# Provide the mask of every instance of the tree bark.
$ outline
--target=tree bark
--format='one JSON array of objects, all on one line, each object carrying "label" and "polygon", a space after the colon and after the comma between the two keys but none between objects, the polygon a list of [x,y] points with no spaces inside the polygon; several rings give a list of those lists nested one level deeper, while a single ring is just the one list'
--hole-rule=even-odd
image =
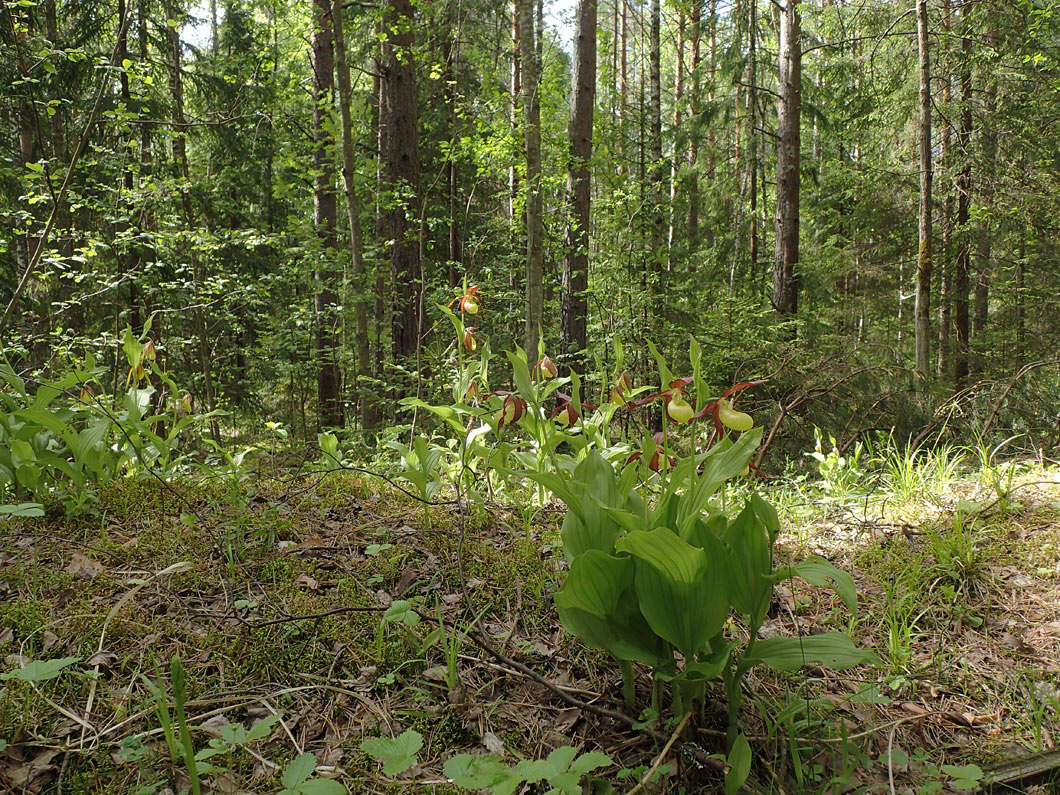
[{"label": "tree bark", "polygon": [[796,315],[798,302],[799,218],[800,184],[801,59],[800,0],[788,0],[780,15],[779,48],[778,152],[775,226],[775,249],[773,279],[773,307],[780,317],[792,318]]},{"label": "tree bark", "polygon": [[[170,76],[170,85],[174,134],[172,145],[173,160],[177,170],[185,225],[188,230],[195,228],[195,218],[191,196],[190,173],[186,147],[182,70],[182,47],[178,26],[166,26],[171,61]],[[200,367],[203,376],[206,407],[211,412],[215,406],[215,398],[207,327],[200,299],[196,300],[192,315],[196,333]],[[193,278],[195,284],[200,290],[205,283],[206,275],[201,253],[188,248],[186,253],[192,264]],[[179,19],[182,13],[172,0],[167,0],[165,8],[168,19]],[[218,425],[215,419],[211,424],[211,432],[216,442],[220,443],[220,434]]]},{"label": "tree bark", "polygon": [[420,322],[419,311],[423,277],[419,245],[413,231],[419,228],[415,220],[420,190],[420,165],[418,143],[418,104],[415,67],[412,49],[414,24],[411,0],[390,0],[385,10],[384,26],[387,37],[383,47],[381,115],[385,116],[386,136],[385,169],[387,187],[391,195],[387,197],[388,236],[391,241],[391,281],[393,288],[392,338],[395,357],[414,355],[418,346]]},{"label": "tree bark", "polygon": [[334,82],[332,8],[330,0],[314,0],[311,48],[313,75],[313,166],[314,225],[321,247],[318,263],[314,273],[315,344],[317,364],[318,423],[321,428],[342,426],[343,422],[343,407],[341,397],[341,380],[337,356],[339,347],[338,332],[338,302],[334,289],[338,277],[335,271],[337,214],[334,161],[329,150],[332,143],[326,127]]},{"label": "tree bark", "polygon": [[960,78],[961,94],[961,107],[958,137],[961,160],[961,166],[956,179],[957,231],[959,235],[953,280],[956,347],[954,358],[954,380],[959,389],[969,376],[969,336],[970,246],[970,236],[968,228],[971,184],[971,155],[972,119],[971,96],[971,39],[967,36],[970,23],[969,0],[963,0],[961,7],[962,26],[966,29],[962,32],[962,61]]},{"label": "tree bark", "polygon": [[919,123],[918,128],[920,181],[918,236],[919,240],[916,274],[916,294],[914,315],[915,357],[915,369],[926,380],[931,370],[930,336],[931,332],[930,301],[932,269],[932,158],[931,137],[931,103],[927,0],[917,0],[918,59],[919,63]]},{"label": "tree bark", "polygon": [[649,259],[654,275],[653,288],[660,293],[665,290],[665,274],[664,265],[666,261],[663,204],[665,173],[662,150],[661,71],[661,44],[660,40],[661,14],[660,0],[651,0],[649,27],[649,154],[651,161],[649,171],[651,214],[650,246]]},{"label": "tree bark", "polygon": [[[952,242],[954,199],[952,190],[945,186],[942,211],[941,250],[938,259],[940,272],[939,277],[938,342],[937,375],[943,376],[948,372],[950,364],[951,302],[953,264],[952,259]],[[942,76],[942,104],[945,114],[941,121],[939,159],[939,164],[948,182],[951,156],[951,126],[949,121],[950,105],[952,99],[951,78],[945,63],[945,56],[950,28],[950,0],[942,0],[942,31],[947,35],[942,38],[940,63],[944,72]]]},{"label": "tree bark", "polygon": [[541,153],[539,87],[539,63],[537,53],[534,15],[535,7],[533,0],[519,0],[520,22],[520,59],[522,70],[523,125],[526,169],[526,188],[527,253],[525,299],[526,311],[524,343],[527,356],[532,359],[536,356],[543,320],[543,202],[541,190]]},{"label": "tree bark", "polygon": [[[995,121],[997,88],[995,65],[992,61],[983,71],[985,85],[983,91],[983,118],[981,126],[982,156],[982,177],[980,181],[981,204],[989,215],[993,205],[993,184],[997,151],[997,138]],[[988,320],[989,290],[993,268],[992,255],[992,225],[988,220],[978,223],[976,253],[976,279],[974,291],[974,309],[972,335],[977,336],[985,330]],[[989,54],[996,57],[999,35],[997,24],[997,10],[995,0],[990,0],[987,5],[988,20],[985,41]]]},{"label": "tree bark", "polygon": [[577,25],[570,105],[571,113],[569,128],[569,155],[567,191],[569,209],[565,253],[562,269],[561,337],[565,352],[571,355],[570,367],[579,373],[584,373],[584,353],[587,346],[587,283],[591,194],[591,174],[589,164],[592,156],[593,116],[595,97],[597,46],[596,38],[597,0],[580,0],[577,12]]},{"label": "tree bark", "polygon": [[350,248],[350,264],[354,306],[357,361],[357,398],[362,424],[368,419],[367,401],[361,391],[361,385],[371,372],[368,326],[368,304],[371,299],[371,291],[366,281],[363,254],[363,231],[361,225],[361,201],[355,181],[355,165],[351,113],[351,82],[347,59],[342,10],[343,0],[333,0],[332,10],[335,62],[338,76],[341,136],[342,170]]}]

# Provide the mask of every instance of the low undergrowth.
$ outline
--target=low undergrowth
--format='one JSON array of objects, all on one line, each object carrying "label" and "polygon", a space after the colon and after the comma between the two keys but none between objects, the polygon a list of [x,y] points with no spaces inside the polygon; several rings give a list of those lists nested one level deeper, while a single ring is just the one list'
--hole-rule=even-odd
[{"label": "low undergrowth", "polygon": [[[595,791],[695,792],[722,789],[728,718],[721,681],[706,683],[702,714],[682,726],[667,700],[641,714],[636,729],[606,714],[622,710],[623,674],[607,655],[579,643],[561,629],[551,596],[567,575],[558,533],[565,514],[552,502],[528,512],[502,504],[438,505],[429,510],[429,530],[418,502],[378,484],[336,472],[323,478],[203,484],[118,480],[101,489],[97,513],[68,519],[7,517],[0,542],[0,782],[12,792],[340,792],[464,791],[450,782],[487,781],[453,774],[467,754],[494,754],[509,778],[560,749],[577,749],[569,770]],[[930,792],[974,789],[999,770],[995,792],[1049,787],[1049,764],[1031,774],[1005,773],[1010,760],[1053,749],[1060,711],[1060,531],[1060,479],[1052,467],[1014,463],[989,471],[971,457],[942,476],[904,473],[868,462],[854,484],[779,481],[764,493],[781,509],[776,566],[819,554],[854,577],[859,605],[855,619],[832,592],[793,579],[777,586],[757,638],[810,636],[841,628],[883,663],[839,672],[819,666],[783,673],[757,667],[746,672],[739,723],[750,749],[748,789],[769,792]],[[633,686],[639,707],[653,703],[648,667],[633,663]],[[742,619],[728,619],[726,637],[747,641]],[[364,740],[405,738],[402,755]],[[473,625],[481,627],[499,658],[478,645]],[[573,706],[560,695],[604,709],[602,714]]]}]

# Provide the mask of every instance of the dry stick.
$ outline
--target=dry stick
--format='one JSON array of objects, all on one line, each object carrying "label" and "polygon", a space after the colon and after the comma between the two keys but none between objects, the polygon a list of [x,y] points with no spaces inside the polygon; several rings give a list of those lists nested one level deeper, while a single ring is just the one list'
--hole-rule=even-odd
[{"label": "dry stick", "polygon": [[128,25],[129,14],[126,8],[126,15],[121,21],[119,33],[108,64],[103,70],[103,75],[91,110],[88,116],[67,170],[65,177],[44,229],[39,238],[34,251],[0,321],[0,335],[1,337],[19,300],[28,285],[29,280],[41,258],[64,202],[77,164],[87,144],[106,90],[108,82],[107,70],[112,67],[117,58],[119,45],[123,38]]},{"label": "dry stick", "polygon": [[1024,376],[1030,372],[1041,367],[1060,363],[1060,359],[1048,360],[1030,363],[1022,367],[1008,385],[998,400],[994,404],[981,433],[981,437],[985,438],[1002,405],[1019,380]]},{"label": "dry stick", "polygon": [[[106,633],[110,623],[120,610],[144,587],[148,584],[150,580],[140,580],[118,600],[108,613],[101,630],[96,652],[94,656],[102,655]],[[102,661],[98,660],[95,664],[85,708],[85,722],[82,727],[80,746],[83,747],[86,729],[92,714]],[[178,573],[192,569],[193,565],[187,561],[181,561],[153,574],[154,579],[158,579],[166,575]]]},{"label": "dry stick", "polygon": [[633,795],[643,789],[646,784],[650,781],[681,733],[691,717],[692,712],[688,712],[684,716],[666,744],[658,755],[655,761],[639,782],[627,795]]}]

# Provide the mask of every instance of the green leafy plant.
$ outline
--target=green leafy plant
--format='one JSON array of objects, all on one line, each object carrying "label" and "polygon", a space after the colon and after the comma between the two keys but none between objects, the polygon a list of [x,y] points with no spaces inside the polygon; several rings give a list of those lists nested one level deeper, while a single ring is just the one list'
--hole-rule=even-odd
[{"label": "green leafy plant", "polygon": [[27,682],[40,682],[54,679],[61,675],[63,671],[71,665],[80,661],[80,657],[72,656],[60,658],[30,661],[23,666],[0,675],[0,681],[9,681],[13,680]]},{"label": "green leafy plant", "polygon": [[613,764],[609,756],[599,752],[590,752],[579,755],[576,748],[565,746],[554,750],[544,759],[523,760],[510,767],[499,755],[491,754],[472,755],[460,754],[447,759],[443,767],[444,772],[457,786],[471,790],[489,789],[492,795],[512,795],[523,783],[532,784],[547,781],[550,786],[544,795],[578,795],[582,792],[581,781],[583,776],[595,770]]},{"label": "green leafy plant", "polygon": [[423,744],[423,738],[421,734],[413,730],[407,730],[394,739],[382,737],[371,738],[364,740],[361,744],[361,750],[383,761],[383,772],[390,776],[399,775],[417,763],[417,754]]},{"label": "green leafy plant", "polygon": [[332,779],[313,777],[317,764],[315,756],[311,753],[307,752],[298,756],[287,765],[281,776],[281,782],[282,788],[277,795],[343,795],[348,791],[341,783]]},{"label": "green leafy plant", "polygon": [[[528,473],[568,505],[561,533],[570,572],[555,598],[564,627],[590,646],[609,652],[621,664],[627,705],[634,706],[632,662],[639,661],[653,668],[656,684],[667,683],[672,689],[675,715],[704,702],[706,682],[722,675],[728,700],[730,749],[735,748],[743,678],[754,665],[763,664],[781,670],[792,670],[813,662],[841,668],[877,661],[875,655],[857,648],[846,633],[830,632],[815,636],[757,639],[777,582],[798,576],[815,585],[831,586],[853,612],[857,605],[852,578],[819,557],[776,570],[773,564],[773,548],[780,526],[775,509],[753,492],[735,517],[730,517],[717,497],[728,481],[744,473],[761,437],[761,429],[746,430],[735,443],[725,433],[726,416],[715,411],[720,399],[697,412],[677,412],[677,425],[714,412],[718,442],[703,453],[693,453],[667,469],[656,500],[644,500],[636,490],[638,471],[628,467],[620,474],[596,451],[589,452],[571,474]],[[666,397],[669,410],[690,400],[677,394],[698,381],[698,372],[690,379],[672,379],[660,356],[661,381],[669,388],[652,397]],[[744,617],[748,636],[746,645],[727,640],[723,631],[732,610]]]}]

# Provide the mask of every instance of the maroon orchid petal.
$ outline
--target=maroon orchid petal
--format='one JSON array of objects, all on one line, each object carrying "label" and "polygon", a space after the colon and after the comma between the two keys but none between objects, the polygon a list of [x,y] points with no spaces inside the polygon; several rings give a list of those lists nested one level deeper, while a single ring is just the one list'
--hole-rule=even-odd
[{"label": "maroon orchid petal", "polygon": [[734,385],[730,388],[722,393],[720,397],[726,398],[743,390],[748,388],[766,383],[766,379],[759,379],[761,380],[740,382]]}]

